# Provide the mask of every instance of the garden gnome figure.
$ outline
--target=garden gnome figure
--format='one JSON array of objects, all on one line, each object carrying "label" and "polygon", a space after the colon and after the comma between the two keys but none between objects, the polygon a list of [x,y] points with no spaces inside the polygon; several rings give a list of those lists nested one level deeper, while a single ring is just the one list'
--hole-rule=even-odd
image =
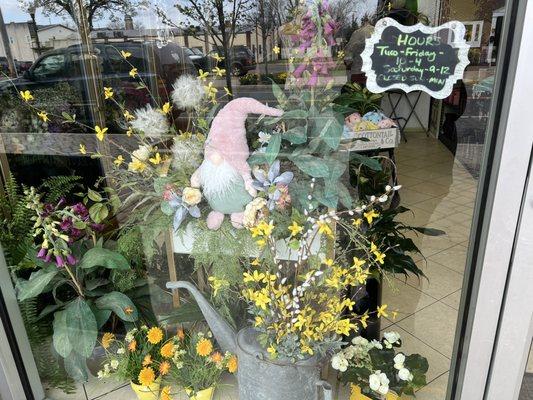
[{"label": "garden gnome figure", "polygon": [[249,149],[247,145],[245,123],[248,114],[259,114],[273,116],[281,116],[284,111],[266,106],[252,98],[239,98],[231,101],[221,109],[213,120],[205,145],[203,162],[191,177],[191,186],[196,187],[202,187],[203,193],[212,209],[207,218],[207,225],[209,229],[215,230],[219,228],[223,221],[225,214],[229,214],[234,227],[242,229],[243,213],[246,205],[255,197],[257,193],[252,184],[251,170],[247,160],[249,156]]}]

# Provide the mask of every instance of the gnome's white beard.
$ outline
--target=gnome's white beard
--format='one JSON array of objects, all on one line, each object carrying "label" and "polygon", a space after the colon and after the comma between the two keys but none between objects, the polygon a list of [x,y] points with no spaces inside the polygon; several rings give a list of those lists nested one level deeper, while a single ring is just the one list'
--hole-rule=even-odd
[{"label": "gnome's white beard", "polygon": [[235,168],[225,161],[218,165],[216,165],[208,159],[204,159],[199,169],[199,176],[204,195],[208,198],[216,196],[220,196],[226,193],[230,189],[232,185],[240,179],[242,179]]}]

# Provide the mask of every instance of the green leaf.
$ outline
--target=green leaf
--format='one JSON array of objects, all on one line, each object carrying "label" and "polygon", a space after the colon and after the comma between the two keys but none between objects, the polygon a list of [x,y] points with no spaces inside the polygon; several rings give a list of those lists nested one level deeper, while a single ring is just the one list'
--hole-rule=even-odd
[{"label": "green leaf", "polygon": [[80,262],[79,267],[84,269],[91,268],[97,266],[104,267],[109,269],[126,270],[130,269],[129,263],[125,257],[118,252],[103,248],[98,247],[94,247],[86,252],[82,258]]},{"label": "green leaf", "polygon": [[[138,319],[138,313],[137,309],[129,297],[124,294],[119,292],[114,291],[104,295],[96,300],[95,303],[96,307],[100,309],[105,309],[113,311],[116,315],[124,321],[133,322]],[[126,313],[126,309],[132,309],[131,313]]]},{"label": "green leaf", "polygon": [[112,311],[108,309],[100,309],[96,307],[94,303],[91,302],[90,305],[92,311],[95,317],[97,323],[98,329],[102,328],[103,325],[108,321],[110,316],[111,316]]},{"label": "green leaf", "polygon": [[24,280],[20,279],[17,283],[18,295],[18,300],[21,301],[34,297],[40,294],[57,274],[58,274],[59,270],[54,266],[50,266],[49,268],[44,268],[32,273],[28,280]]},{"label": "green leaf", "polygon": [[300,109],[296,109],[298,110],[293,110],[285,112],[281,117],[283,120],[292,119],[304,119],[308,117],[308,113],[306,110]]},{"label": "green leaf", "polygon": [[78,220],[73,223],[73,227],[77,229],[82,230],[86,229],[87,225],[87,223],[83,221]]},{"label": "green leaf", "polygon": [[379,161],[373,158],[362,155],[354,152],[350,152],[350,160],[360,164],[362,164],[376,171],[381,171],[382,167]]},{"label": "green leaf", "polygon": [[171,206],[169,202],[165,201],[164,200],[161,204],[160,208],[163,214],[168,215],[168,216],[173,215],[175,211],[173,207]]},{"label": "green leaf", "polygon": [[278,103],[282,104],[286,102],[287,100],[287,98],[285,94],[281,88],[272,80],[272,91],[274,95],[278,102]]},{"label": "green leaf", "polygon": [[353,201],[349,191],[343,183],[339,182],[337,184],[337,188],[340,202],[347,208],[351,208],[353,204]]},{"label": "green leaf", "polygon": [[255,153],[250,156],[247,161],[249,165],[253,166],[254,165],[262,164],[266,163],[266,161],[264,153],[260,153],[259,152]]},{"label": "green leaf", "polygon": [[67,315],[67,311],[58,311],[54,314],[53,329],[53,342],[54,348],[60,356],[65,358],[71,353],[72,349],[72,345],[69,339],[66,319]]},{"label": "green leaf", "polygon": [[290,158],[295,164],[298,168],[308,175],[312,177],[319,177],[324,178],[329,175],[329,171],[328,167],[324,163],[322,159],[309,155],[299,155],[297,156],[291,156]]},{"label": "green leaf", "polygon": [[86,281],[85,284],[85,288],[88,290],[93,290],[97,288],[98,287],[108,284],[110,282],[106,279],[102,278],[94,278],[96,279],[91,279]]},{"label": "green leaf", "polygon": [[270,139],[269,143],[264,154],[265,159],[268,164],[272,164],[277,157],[279,153],[281,142],[281,135],[277,134],[273,134]]},{"label": "green leaf", "polygon": [[281,134],[282,138],[286,140],[287,140],[293,144],[302,144],[306,142],[307,140],[306,128],[303,126],[296,126],[286,131],[285,133]]},{"label": "green leaf", "polygon": [[319,116],[316,120],[316,128],[315,128],[318,132],[318,136],[322,138],[327,145],[333,150],[337,149],[340,143],[341,138],[343,131],[343,125],[339,121],[336,116],[334,112],[329,112]]},{"label": "green leaf", "polygon": [[89,209],[89,213],[91,217],[96,223],[100,223],[108,217],[109,211],[107,207],[102,203],[94,203]]},{"label": "green leaf", "polygon": [[64,363],[65,369],[69,376],[76,381],[81,382],[86,382],[88,379],[88,375],[86,361],[85,357],[73,351],[65,358]]},{"label": "green leaf", "polygon": [[164,315],[160,317],[160,321],[169,324],[180,323],[195,322],[202,321],[204,317],[201,311],[196,303],[187,303],[181,304],[179,308],[172,310],[170,314]]},{"label": "green leaf", "polygon": [[75,344],[72,349],[77,353],[85,357],[91,357],[97,338],[97,324],[96,319],[89,305],[81,298],[77,298],[70,303],[65,309],[66,317],[66,326],[70,343]]},{"label": "green leaf", "polygon": [[93,201],[97,202],[101,202],[103,199],[101,195],[97,192],[89,188],[88,191],[88,197]]}]

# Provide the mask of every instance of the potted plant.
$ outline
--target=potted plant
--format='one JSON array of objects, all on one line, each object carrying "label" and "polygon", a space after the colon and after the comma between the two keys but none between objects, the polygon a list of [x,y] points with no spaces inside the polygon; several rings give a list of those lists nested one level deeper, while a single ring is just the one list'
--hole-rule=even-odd
[{"label": "potted plant", "polygon": [[404,395],[414,396],[415,390],[426,385],[426,375],[428,368],[427,359],[417,354],[407,355],[397,350],[401,345],[401,339],[399,334],[393,331],[384,333],[381,341],[374,340],[370,341],[360,336],[355,337],[350,343],[332,357],[331,364],[334,369],[340,372],[341,381],[351,384],[351,400],[395,400],[402,399]]},{"label": "potted plant", "polygon": [[102,369],[98,373],[99,378],[113,376],[121,380],[128,380],[139,400],[158,400],[162,377],[166,376],[172,368],[172,358],[175,354],[176,349],[172,340],[166,340],[164,330],[159,327],[151,327],[143,326],[139,329],[135,328],[127,332],[123,340],[117,340],[114,334],[109,332],[104,333],[101,339],[102,346],[106,351],[106,358]]},{"label": "potted plant", "polygon": [[[174,345],[174,353],[172,359],[173,365],[168,376],[164,379],[170,384],[176,384],[184,389],[191,400],[212,400],[216,387],[224,371],[235,373],[238,369],[236,356],[227,352],[223,353],[215,347],[213,336],[211,332],[206,332],[200,331],[196,332],[180,330],[177,335],[172,338],[170,343]],[[164,386],[162,393],[162,399],[170,395],[170,386]]]}]

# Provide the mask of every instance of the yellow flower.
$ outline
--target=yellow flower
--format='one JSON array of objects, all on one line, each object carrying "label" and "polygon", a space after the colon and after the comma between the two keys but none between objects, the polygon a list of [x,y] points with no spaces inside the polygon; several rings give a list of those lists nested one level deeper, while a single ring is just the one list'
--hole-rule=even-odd
[{"label": "yellow flower", "polygon": [[245,272],[243,274],[243,281],[244,283],[253,282],[266,282],[266,276],[264,273],[260,273],[258,270],[254,270],[252,275],[251,273]]},{"label": "yellow flower", "polygon": [[256,267],[260,265],[260,260],[257,258],[256,258],[250,263],[252,266],[256,266]]},{"label": "yellow flower", "polygon": [[209,72],[205,72],[201,69],[199,69],[198,73],[198,77],[203,81],[205,81],[207,78],[209,74]]},{"label": "yellow flower", "polygon": [[104,95],[106,100],[112,98],[114,94],[113,89],[110,87],[104,87]]},{"label": "yellow flower", "polygon": [[256,244],[260,247],[264,247],[266,244],[267,243],[265,239],[260,239],[256,241]]},{"label": "yellow flower", "polygon": [[26,91],[20,91],[20,95],[22,99],[26,102],[33,100],[34,98],[30,91],[28,90],[24,90]]},{"label": "yellow flower", "polygon": [[345,54],[345,52],[341,50],[342,51],[338,51],[337,56],[338,59],[341,60],[344,58]]},{"label": "yellow flower", "polygon": [[384,264],[384,260],[386,256],[384,253],[381,253],[377,251],[375,253],[374,251],[375,261],[382,265]]},{"label": "yellow flower", "polygon": [[123,50],[120,52],[123,58],[126,59],[130,57],[131,55],[131,53],[127,51],[123,51]]},{"label": "yellow flower", "polygon": [[213,69],[212,68],[212,72],[214,72],[216,76],[220,76],[220,77],[224,76],[224,75],[226,71],[225,69],[222,69],[217,66]]},{"label": "yellow flower", "polygon": [[264,310],[268,309],[267,308],[267,306],[271,301],[271,300],[266,293],[262,292],[259,292],[255,293],[254,298],[253,300],[256,306]]},{"label": "yellow flower", "polygon": [[203,357],[206,357],[210,355],[213,350],[213,346],[211,341],[209,339],[203,338],[197,343],[196,348],[196,350],[197,354]]},{"label": "yellow flower", "polygon": [[294,221],[293,221],[292,225],[289,226],[288,229],[291,233],[291,236],[295,236],[303,231],[303,228]]},{"label": "yellow flower", "polygon": [[85,155],[87,153],[86,148],[84,144],[80,144],[79,147],[79,152],[83,155]]},{"label": "yellow flower", "polygon": [[169,372],[171,367],[169,362],[167,361],[163,361],[159,366],[159,372],[161,376],[167,375]]},{"label": "yellow flower", "polygon": [[371,224],[373,221],[373,219],[379,217],[380,214],[375,212],[376,211],[372,210],[368,212],[365,212],[364,215],[365,219],[366,218],[368,223]]},{"label": "yellow flower", "polygon": [[170,386],[166,386],[161,390],[160,399],[161,400],[172,400],[171,396],[170,395],[171,391],[171,387]]},{"label": "yellow flower", "polygon": [[263,324],[264,323],[264,319],[261,317],[256,315],[255,320],[254,326],[257,327]]},{"label": "yellow flower", "polygon": [[129,75],[133,78],[134,78],[138,75],[138,71],[137,68],[133,67],[135,68],[133,68],[129,71]]},{"label": "yellow flower", "polygon": [[117,167],[121,165],[124,161],[124,159],[122,155],[118,155],[114,161],[113,162]]},{"label": "yellow flower", "polygon": [[187,187],[183,189],[182,198],[183,202],[190,206],[192,206],[196,205],[200,203],[202,198],[202,194],[198,188]]},{"label": "yellow flower", "polygon": [[224,87],[224,90],[227,96],[232,96],[232,94],[230,90],[226,87]]},{"label": "yellow flower", "polygon": [[161,356],[165,358],[171,358],[174,354],[174,345],[170,342],[168,342],[161,347],[160,352]]},{"label": "yellow flower", "polygon": [[220,61],[224,60],[224,57],[219,56],[218,53],[216,53],[212,55],[212,59],[213,58],[218,62],[222,62]]},{"label": "yellow flower", "polygon": [[165,114],[169,114],[172,108],[171,104],[168,102],[166,102],[162,107],[162,113]]},{"label": "yellow flower", "polygon": [[133,133],[133,131],[132,127],[129,127],[127,131],[126,130],[126,135],[129,137],[131,137]]},{"label": "yellow flower", "polygon": [[138,378],[139,384],[144,386],[148,386],[150,385],[154,382],[155,378],[155,374],[154,370],[150,367],[144,367],[140,372]]},{"label": "yellow flower", "polygon": [[357,269],[358,270],[362,269],[361,268],[365,263],[365,261],[363,260],[358,259],[357,257],[353,257],[353,267]]},{"label": "yellow flower", "polygon": [[214,87],[213,82],[208,82],[210,83],[206,86],[204,86],[204,89],[206,94],[209,98],[214,99],[216,98],[216,93],[219,91]]},{"label": "yellow flower", "polygon": [[42,122],[47,122],[49,121],[48,114],[44,111],[40,111],[37,115],[44,121]]},{"label": "yellow flower", "polygon": [[319,227],[318,233],[320,234],[324,234],[330,237],[333,237],[333,233],[330,226],[325,222],[323,221],[318,221],[317,223]]},{"label": "yellow flower", "polygon": [[108,128],[100,128],[97,124],[95,127],[96,136],[99,141],[103,141],[104,139],[104,137],[108,130]]},{"label": "yellow flower", "polygon": [[215,297],[218,295],[218,291],[223,288],[227,286],[229,286],[229,282],[223,279],[218,278],[213,276],[212,276],[207,279],[211,283],[211,287],[213,288],[214,293],[213,293]]},{"label": "yellow flower", "polygon": [[273,221],[271,221],[267,224],[265,221],[261,221],[257,226],[262,232],[265,236],[270,236],[272,233],[274,229],[274,226]]},{"label": "yellow flower", "polygon": [[257,237],[258,236],[262,235],[262,230],[257,226],[255,227],[251,227],[250,230],[251,233],[253,238]]},{"label": "yellow flower", "polygon": [[358,219],[353,219],[352,221],[352,225],[356,227],[360,227],[361,223],[362,223],[362,219],[360,218],[356,218]]},{"label": "yellow flower", "polygon": [[115,338],[115,336],[113,333],[107,332],[103,334],[101,341],[102,346],[104,349],[108,349]]},{"label": "yellow flower", "polygon": [[364,329],[368,327],[367,321],[369,317],[369,316],[366,311],[361,317],[360,320],[361,324]]},{"label": "yellow flower", "polygon": [[380,318],[381,316],[386,317],[388,316],[387,311],[386,313],[387,305],[385,304],[378,307],[377,308],[377,317]]},{"label": "yellow flower", "polygon": [[392,319],[395,320],[398,314],[398,312],[396,311],[392,311]]},{"label": "yellow flower", "polygon": [[157,165],[161,163],[161,157],[158,151],[153,158],[149,158],[149,160],[152,164]]},{"label": "yellow flower", "polygon": [[150,354],[147,354],[144,358],[142,362],[142,365],[145,366],[149,366],[153,362],[152,358]]},{"label": "yellow flower", "polygon": [[344,335],[347,336],[350,334],[351,330],[356,328],[356,325],[352,324],[349,319],[343,319],[336,322],[335,332],[340,335]]},{"label": "yellow flower", "polygon": [[267,348],[267,352],[271,355],[272,358],[275,358],[277,354],[277,352],[276,348],[272,345]]},{"label": "yellow flower", "polygon": [[154,344],[158,344],[163,338],[163,331],[158,327],[153,327],[148,331],[147,335],[147,339],[149,343]]},{"label": "yellow flower", "polygon": [[132,120],[135,118],[128,110],[125,110],[123,114],[124,117],[127,121]]},{"label": "yellow flower", "polygon": [[227,366],[228,372],[233,373],[234,373],[237,371],[238,367],[238,361],[236,356],[234,355],[233,355],[229,358]]},{"label": "yellow flower", "polygon": [[272,53],[279,54],[281,50],[278,46],[274,46],[272,50],[274,52]]},{"label": "yellow flower", "polygon": [[134,160],[128,164],[128,169],[129,171],[138,172],[143,172],[146,168],[147,165],[143,162],[137,159]]},{"label": "yellow flower", "polygon": [[128,346],[128,350],[131,352],[132,352],[136,351],[137,347],[137,343],[136,340],[132,340],[129,344]]}]

